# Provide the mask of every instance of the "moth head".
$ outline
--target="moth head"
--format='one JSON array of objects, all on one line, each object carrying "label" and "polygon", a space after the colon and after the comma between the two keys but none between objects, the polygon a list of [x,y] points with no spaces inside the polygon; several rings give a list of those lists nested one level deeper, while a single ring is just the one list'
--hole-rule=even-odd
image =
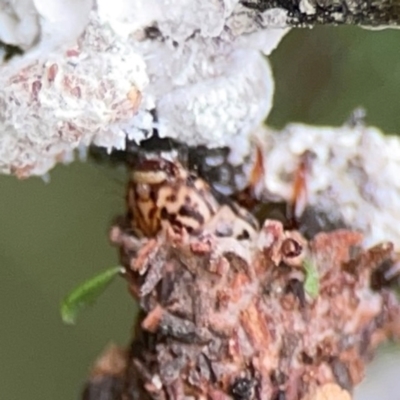
[{"label": "moth head", "polygon": [[164,158],[146,158],[139,161],[131,173],[131,179],[134,184],[161,185],[166,182],[172,182],[186,179],[188,175],[187,171],[184,169],[180,163],[171,161]]}]

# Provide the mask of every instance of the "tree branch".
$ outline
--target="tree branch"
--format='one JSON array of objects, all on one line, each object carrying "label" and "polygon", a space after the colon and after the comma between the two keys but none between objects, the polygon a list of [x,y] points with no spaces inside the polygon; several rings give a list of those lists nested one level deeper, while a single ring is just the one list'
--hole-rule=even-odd
[{"label": "tree branch", "polygon": [[342,24],[367,26],[372,27],[398,26],[400,21],[400,2],[396,0],[377,0],[373,1],[353,0],[296,0],[292,1],[282,0],[249,0],[240,2],[244,7],[254,12],[254,19],[258,18],[262,27],[264,21],[269,21],[266,18],[271,10],[279,9],[286,13],[287,17],[286,22],[288,26],[297,27],[320,25],[338,25]]}]

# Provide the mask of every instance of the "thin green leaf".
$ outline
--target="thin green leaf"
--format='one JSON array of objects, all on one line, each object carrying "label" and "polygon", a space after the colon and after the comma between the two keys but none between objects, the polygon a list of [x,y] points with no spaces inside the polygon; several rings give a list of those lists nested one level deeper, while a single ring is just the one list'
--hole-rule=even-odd
[{"label": "thin green leaf", "polygon": [[315,263],[310,259],[306,259],[303,264],[305,271],[306,274],[304,284],[304,289],[307,294],[314,299],[318,296],[319,290],[319,276],[317,267]]},{"label": "thin green leaf", "polygon": [[120,267],[113,267],[101,273],[86,281],[77,287],[62,301],[60,310],[62,319],[65,324],[75,324],[80,311],[89,305],[93,304],[106,288],[123,269]]}]

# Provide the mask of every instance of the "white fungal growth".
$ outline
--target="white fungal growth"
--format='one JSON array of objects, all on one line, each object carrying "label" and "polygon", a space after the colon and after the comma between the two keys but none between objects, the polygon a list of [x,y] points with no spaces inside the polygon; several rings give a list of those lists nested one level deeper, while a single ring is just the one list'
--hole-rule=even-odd
[{"label": "white fungal growth", "polygon": [[258,137],[265,143],[265,186],[269,192],[287,201],[291,200],[294,174],[299,165],[301,155],[306,151],[312,152],[313,156],[307,176],[308,204],[330,216],[332,220],[341,220],[348,226],[363,232],[366,237],[366,245],[373,245],[382,241],[390,240],[400,244],[400,231],[396,223],[400,216],[400,182],[398,178],[400,174],[400,140],[393,136],[386,136],[376,128],[359,125],[353,126],[345,125],[339,128],[327,127],[316,127],[300,124],[290,124],[280,133],[262,129],[257,132]]},{"label": "white fungal growth", "polygon": [[[0,19],[12,21],[0,26],[0,41],[26,49],[24,55],[0,66],[0,173],[13,173],[21,177],[45,174],[57,162],[67,160],[74,149],[94,143],[109,148],[125,148],[125,137],[139,141],[150,135],[155,125],[162,136],[175,138],[192,145],[205,144],[211,147],[238,144],[231,158],[240,163],[249,151],[248,136],[266,118],[272,105],[273,81],[268,62],[263,56],[273,50],[285,33],[286,29],[264,29],[254,33],[256,24],[249,15],[242,12],[238,1],[232,0],[129,1],[123,0],[74,1],[54,0],[17,0],[3,2],[0,7]],[[243,20],[248,28],[243,31]],[[155,122],[153,109],[158,114]]]}]

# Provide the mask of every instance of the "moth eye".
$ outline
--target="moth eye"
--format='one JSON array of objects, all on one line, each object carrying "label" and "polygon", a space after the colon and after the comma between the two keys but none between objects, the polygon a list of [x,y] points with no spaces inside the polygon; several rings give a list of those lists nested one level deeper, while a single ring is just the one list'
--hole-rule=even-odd
[{"label": "moth eye", "polygon": [[137,184],[136,187],[136,193],[139,198],[144,201],[149,199],[150,197],[151,188],[150,187],[148,184]]}]

